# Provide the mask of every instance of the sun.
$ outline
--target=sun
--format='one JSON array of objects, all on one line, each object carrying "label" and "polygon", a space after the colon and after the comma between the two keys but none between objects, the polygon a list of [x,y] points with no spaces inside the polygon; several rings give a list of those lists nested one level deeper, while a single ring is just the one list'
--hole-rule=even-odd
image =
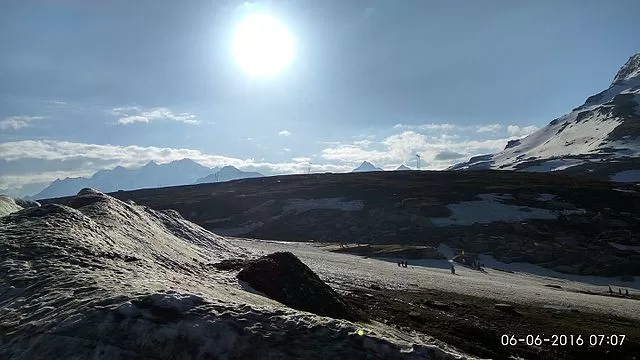
[{"label": "sun", "polygon": [[293,58],[294,50],[294,39],[286,27],[276,19],[266,14],[250,14],[243,18],[237,25],[234,32],[232,44],[232,52],[236,62],[245,73],[252,77],[267,77],[276,75],[289,66]]}]

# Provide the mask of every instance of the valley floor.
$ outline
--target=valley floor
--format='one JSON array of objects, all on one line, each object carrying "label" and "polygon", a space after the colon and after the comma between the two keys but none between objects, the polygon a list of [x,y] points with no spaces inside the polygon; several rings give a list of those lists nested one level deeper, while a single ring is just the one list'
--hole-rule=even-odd
[{"label": "valley floor", "polygon": [[[291,251],[331,286],[344,293],[351,302],[371,315],[374,320],[386,323],[409,332],[423,333],[448,343],[467,353],[480,357],[499,358],[515,355],[525,358],[599,358],[634,359],[625,355],[640,353],[640,290],[629,288],[629,296],[618,296],[616,286],[614,295],[608,294],[608,287],[518,272],[512,273],[489,269],[483,272],[456,266],[456,275],[451,274],[448,262],[443,260],[423,260],[420,266],[413,266],[410,259],[408,268],[401,268],[395,262],[330,252],[315,244],[278,242],[235,238],[231,242],[259,252]],[[520,338],[529,334],[548,337],[553,334],[580,335],[586,340],[590,334],[627,335],[623,346],[554,346],[545,344],[539,347],[522,345],[511,347],[500,345],[500,336],[504,334],[513,334]],[[499,303],[513,304],[513,311],[500,311],[494,306]]]}]

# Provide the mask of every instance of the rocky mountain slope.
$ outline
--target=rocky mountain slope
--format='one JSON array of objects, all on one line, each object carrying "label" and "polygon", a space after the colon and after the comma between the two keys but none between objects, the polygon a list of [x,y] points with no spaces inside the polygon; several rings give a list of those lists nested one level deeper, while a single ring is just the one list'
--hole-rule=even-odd
[{"label": "rocky mountain slope", "polygon": [[217,171],[213,173],[199,179],[194,182],[197,183],[206,183],[221,182],[241,179],[261,177],[265,176],[257,172],[246,172],[238,169],[232,166],[225,166]]},{"label": "rocky mountain slope", "polygon": [[183,159],[164,164],[158,164],[152,161],[139,168],[126,168],[118,166],[110,170],[100,170],[89,178],[80,177],[76,178],[57,179],[42,191],[31,197],[36,199],[67,196],[73,195],[83,188],[94,188],[106,192],[147,188],[192,184],[198,179],[218,169],[211,169],[201,165],[189,159]]},{"label": "rocky mountain slope", "polygon": [[358,334],[359,325],[345,320],[333,319],[291,309],[258,293],[235,278],[236,271],[222,270],[219,265],[229,261],[238,261],[258,254],[254,251],[240,247],[189,222],[172,210],[157,211],[131,202],[125,202],[86,188],[64,205],[52,204],[22,210],[0,217],[0,359],[91,358],[96,359],[148,358],[159,359],[200,359],[223,358],[236,359],[327,358],[448,359],[459,355],[442,344],[427,343],[427,337],[408,336],[381,324],[372,325],[376,330]]},{"label": "rocky mountain slope", "polygon": [[[219,183],[114,193],[114,196],[160,209],[176,209],[188,219],[214,232],[226,235],[278,240],[420,245],[437,247],[442,243],[469,253],[485,254],[507,263],[519,262],[536,264],[565,273],[612,276],[640,275],[640,189],[632,186],[619,186],[606,182],[583,180],[553,174],[497,171],[459,172],[394,171],[386,172],[279,176]],[[57,199],[52,201],[64,203],[70,199]]]},{"label": "rocky mountain slope", "polygon": [[369,162],[367,161],[363,161],[359,166],[352,170],[352,172],[369,172],[384,171],[384,170],[380,168],[375,166]]},{"label": "rocky mountain slope", "polygon": [[[609,180],[621,172],[640,169],[640,52],[630,58],[626,64],[619,70],[609,88],[588,98],[585,103],[568,114],[554,120],[545,127],[522,139],[510,141],[502,152],[496,154],[477,156],[464,163],[455,165],[449,170],[483,170],[490,169],[538,172],[563,172],[569,174]],[[628,182],[640,182],[640,176],[626,176],[618,178]]]}]

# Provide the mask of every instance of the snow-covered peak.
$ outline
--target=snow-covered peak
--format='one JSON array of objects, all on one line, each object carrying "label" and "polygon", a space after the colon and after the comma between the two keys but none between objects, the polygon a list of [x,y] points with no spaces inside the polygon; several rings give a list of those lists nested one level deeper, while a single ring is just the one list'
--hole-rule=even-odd
[{"label": "snow-covered peak", "polygon": [[242,179],[250,178],[263,177],[262,173],[254,172],[246,172],[239,169],[231,165],[227,165],[220,169],[214,168],[214,172],[208,175],[197,180],[195,183],[207,183],[228,181]]},{"label": "snow-covered peak", "polygon": [[218,171],[218,175],[235,175],[243,173],[242,171],[235,167],[230,165],[228,165],[223,167]]},{"label": "snow-covered peak", "polygon": [[375,166],[369,162],[367,161],[363,161],[363,163],[352,171],[353,172],[366,172],[383,171],[382,169]]},{"label": "snow-covered peak", "polygon": [[613,81],[613,84],[619,84],[623,82],[628,81],[634,78],[640,77],[640,52],[630,57],[628,61],[623,65],[616,75]]},{"label": "snow-covered peak", "polygon": [[412,169],[403,164],[401,165],[397,168],[396,169],[395,171],[408,171],[412,170]]},{"label": "snow-covered peak", "polygon": [[622,67],[616,76],[613,84],[607,89],[588,98],[584,104],[565,115],[552,121],[546,126],[526,137],[509,141],[504,150],[496,154],[476,157],[465,163],[455,165],[447,170],[482,170],[491,169],[537,171],[559,171],[592,162],[610,161],[615,162],[617,158],[628,157],[640,157],[640,129],[637,125],[640,121],[640,53],[636,54]]}]

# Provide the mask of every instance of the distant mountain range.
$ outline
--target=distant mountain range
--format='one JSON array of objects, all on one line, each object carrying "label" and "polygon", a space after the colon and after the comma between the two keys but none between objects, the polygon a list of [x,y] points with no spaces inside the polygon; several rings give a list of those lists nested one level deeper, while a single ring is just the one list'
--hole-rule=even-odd
[{"label": "distant mountain range", "polygon": [[260,177],[265,176],[260,173],[256,172],[246,172],[238,169],[232,166],[225,166],[218,171],[201,178],[194,183],[208,183],[228,181],[240,179]]},{"label": "distant mountain range", "polygon": [[397,168],[396,167],[395,171],[408,171],[412,170],[412,169],[403,164],[401,165]]},{"label": "distant mountain range", "polygon": [[607,180],[630,182],[640,182],[640,52],[630,58],[618,72],[609,88],[588,98],[584,104],[576,108],[570,113],[552,121],[545,127],[530,135],[521,139],[509,141],[504,150],[498,153],[473,157],[469,161],[452,166],[447,170],[486,170],[491,169],[536,172],[559,172],[571,175]]},{"label": "distant mountain range", "polygon": [[375,166],[369,162],[367,161],[363,161],[361,165],[351,171],[354,172],[367,172],[384,171],[384,170]]},{"label": "distant mountain range", "polygon": [[106,193],[121,190],[128,190],[183,185],[206,182],[214,182],[205,179],[218,177],[218,181],[226,181],[250,177],[263,176],[258,173],[243,172],[232,166],[226,166],[222,168],[211,168],[201,165],[190,159],[184,159],[160,165],[152,161],[140,168],[126,168],[118,166],[110,170],[100,170],[89,178],[81,177],[73,178],[57,179],[43,190],[30,198],[37,199],[43,199],[75,195],[83,188],[90,187]]}]

